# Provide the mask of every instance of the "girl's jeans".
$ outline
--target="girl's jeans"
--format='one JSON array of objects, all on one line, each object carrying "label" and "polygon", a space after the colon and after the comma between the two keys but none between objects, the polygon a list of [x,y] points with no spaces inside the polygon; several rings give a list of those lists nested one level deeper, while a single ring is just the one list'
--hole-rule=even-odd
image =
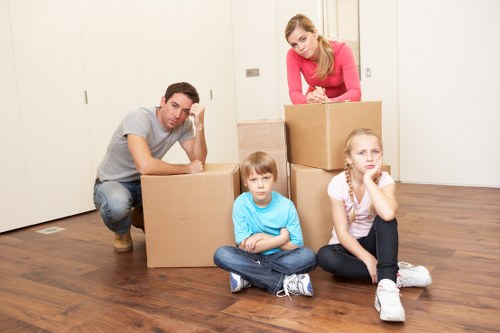
[{"label": "girl's jeans", "polygon": [[[396,275],[399,269],[397,264],[398,256],[398,238],[397,223],[396,219],[389,222],[383,220],[377,215],[367,236],[358,239],[358,242],[377,259],[377,280],[388,279],[396,282]],[[318,252],[317,258],[319,266],[324,270],[340,277],[352,278],[364,280],[371,282],[372,280],[367,268],[363,262],[348,251],[340,244],[323,246]]]}]

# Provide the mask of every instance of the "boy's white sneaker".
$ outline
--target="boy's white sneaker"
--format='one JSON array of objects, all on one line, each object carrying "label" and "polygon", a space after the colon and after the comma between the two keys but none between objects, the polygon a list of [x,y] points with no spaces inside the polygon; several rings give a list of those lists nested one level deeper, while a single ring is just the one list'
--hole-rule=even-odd
[{"label": "boy's white sneaker", "polygon": [[277,292],[277,297],[283,297],[287,296],[290,297],[290,294],[296,295],[313,296],[313,290],[311,280],[309,274],[295,274],[291,275],[285,276],[283,283],[283,289]]},{"label": "boy's white sneaker", "polygon": [[250,282],[245,280],[238,274],[231,272],[230,275],[230,289],[232,293],[236,293],[240,291],[245,288],[247,288],[251,286]]},{"label": "boy's white sneaker", "polygon": [[426,287],[432,284],[432,279],[430,274],[428,270],[423,266],[415,266],[409,263],[405,262],[398,262],[399,270],[397,277],[397,286],[401,288],[402,287]]},{"label": "boy's white sneaker", "polygon": [[384,321],[388,321],[401,322],[405,321],[405,312],[400,299],[399,289],[393,281],[389,279],[384,279],[379,281],[376,292],[375,301],[375,306],[376,310],[380,313],[380,319]]}]

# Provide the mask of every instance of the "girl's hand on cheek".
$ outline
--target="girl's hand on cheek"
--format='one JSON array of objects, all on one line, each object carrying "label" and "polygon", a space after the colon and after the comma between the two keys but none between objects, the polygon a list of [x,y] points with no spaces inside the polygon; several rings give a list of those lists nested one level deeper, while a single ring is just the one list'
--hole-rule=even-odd
[{"label": "girl's hand on cheek", "polygon": [[381,174],[382,158],[380,158],[372,169],[369,169],[365,172],[364,177],[365,180],[369,179],[374,180]]}]

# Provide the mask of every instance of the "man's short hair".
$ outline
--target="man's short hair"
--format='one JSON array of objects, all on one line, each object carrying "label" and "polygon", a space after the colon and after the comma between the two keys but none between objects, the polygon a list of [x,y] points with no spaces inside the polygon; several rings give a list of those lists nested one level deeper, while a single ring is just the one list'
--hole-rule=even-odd
[{"label": "man's short hair", "polygon": [[167,89],[164,96],[165,98],[165,102],[169,100],[175,93],[181,93],[187,96],[191,99],[193,103],[199,103],[200,98],[198,93],[196,89],[190,84],[186,82],[180,82],[172,84],[167,88]]}]

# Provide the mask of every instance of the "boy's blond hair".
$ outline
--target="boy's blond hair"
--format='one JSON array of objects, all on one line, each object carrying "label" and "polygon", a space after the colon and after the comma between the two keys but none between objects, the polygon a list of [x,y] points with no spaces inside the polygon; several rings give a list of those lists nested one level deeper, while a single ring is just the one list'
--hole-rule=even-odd
[{"label": "boy's blond hair", "polygon": [[241,162],[240,167],[241,178],[245,181],[249,178],[252,171],[259,175],[270,173],[273,175],[275,182],[277,179],[277,169],[276,164],[273,158],[267,153],[261,151],[257,151],[250,154]]}]

